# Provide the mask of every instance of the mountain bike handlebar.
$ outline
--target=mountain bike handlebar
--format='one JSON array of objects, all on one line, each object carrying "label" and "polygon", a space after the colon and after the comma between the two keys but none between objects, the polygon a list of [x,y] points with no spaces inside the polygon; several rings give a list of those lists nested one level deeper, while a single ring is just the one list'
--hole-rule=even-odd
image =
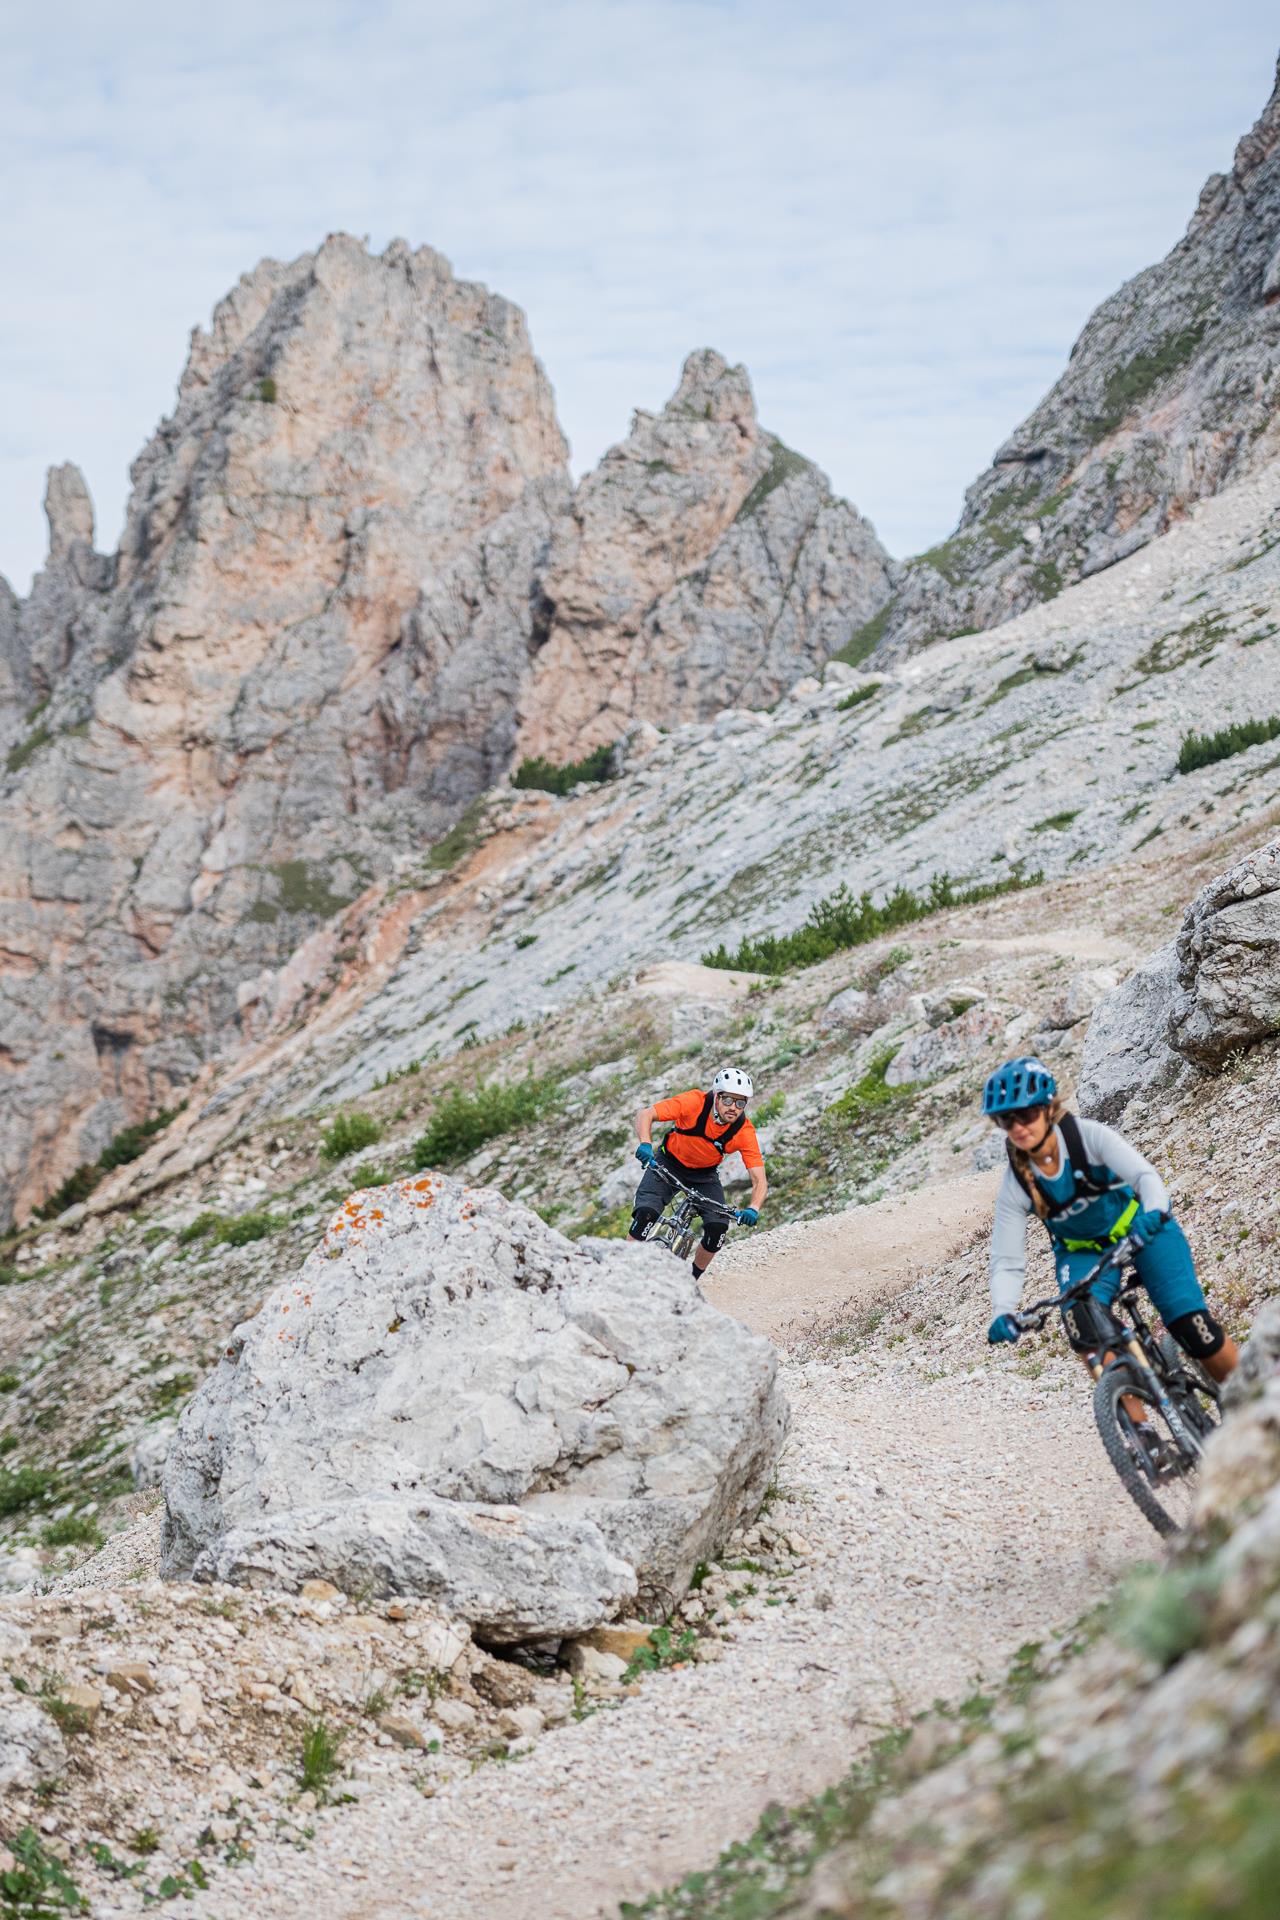
[{"label": "mountain bike handlebar", "polygon": [[741,1212],[725,1203],[718,1202],[709,1196],[702,1194],[687,1186],[673,1174],[655,1158],[649,1165],[672,1185],[691,1198],[701,1206],[719,1210],[730,1221],[738,1224]]},{"label": "mountain bike handlebar", "polygon": [[1102,1275],[1112,1267],[1120,1267],[1136,1250],[1130,1237],[1126,1236],[1106,1251],[1100,1261],[1082,1278],[1054,1297],[1039,1301],[1011,1316],[1020,1332],[1039,1330],[1054,1311],[1060,1311],[1085,1295]]}]

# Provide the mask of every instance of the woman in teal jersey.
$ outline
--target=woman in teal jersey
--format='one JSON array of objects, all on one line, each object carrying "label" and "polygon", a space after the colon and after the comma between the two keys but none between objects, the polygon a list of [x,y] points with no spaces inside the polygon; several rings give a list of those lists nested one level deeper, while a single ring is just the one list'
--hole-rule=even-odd
[{"label": "woman in teal jersey", "polygon": [[[990,1287],[994,1316],[987,1335],[990,1344],[1017,1340],[1016,1313],[1025,1276],[1026,1231],[1032,1215],[1043,1221],[1053,1244],[1059,1290],[1065,1290],[1093,1267],[1107,1247],[1126,1237],[1134,1244],[1136,1272],[1166,1327],[1185,1352],[1201,1363],[1215,1380],[1223,1381],[1238,1363],[1238,1348],[1209,1311],[1184,1232],[1172,1216],[1168,1188],[1150,1162],[1111,1127],[1069,1114],[1050,1070],[1037,1058],[1024,1057],[1007,1062],[987,1078],[982,1109],[1007,1135],[1008,1164],[997,1197],[990,1258]],[[1108,1306],[1119,1291],[1122,1277],[1113,1268],[1090,1292]],[[1086,1327],[1068,1324],[1074,1346],[1089,1345]]]}]

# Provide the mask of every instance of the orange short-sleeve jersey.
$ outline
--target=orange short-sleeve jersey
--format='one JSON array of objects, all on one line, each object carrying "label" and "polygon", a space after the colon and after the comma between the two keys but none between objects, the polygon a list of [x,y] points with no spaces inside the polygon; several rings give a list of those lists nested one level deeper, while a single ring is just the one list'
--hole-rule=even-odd
[{"label": "orange short-sleeve jersey", "polygon": [[[719,1125],[712,1114],[707,1123],[707,1139],[689,1135],[671,1136],[667,1149],[675,1159],[692,1168],[714,1167],[720,1164],[722,1156],[713,1143],[728,1131],[728,1125]],[[654,1109],[655,1119],[682,1127],[693,1127],[698,1123],[706,1092],[694,1089],[656,1103]],[[744,1119],[728,1148],[729,1153],[740,1153],[746,1168],[764,1167],[764,1160],[754,1128],[749,1119]]]}]

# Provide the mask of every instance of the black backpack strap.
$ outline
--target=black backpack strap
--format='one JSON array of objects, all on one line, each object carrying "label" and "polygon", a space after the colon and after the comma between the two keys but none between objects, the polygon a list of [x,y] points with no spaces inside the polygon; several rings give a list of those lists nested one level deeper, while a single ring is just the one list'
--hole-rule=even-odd
[{"label": "black backpack strap", "polygon": [[1063,1114],[1059,1123],[1066,1146],[1077,1190],[1095,1195],[1108,1191],[1114,1186],[1122,1183],[1113,1179],[1101,1184],[1097,1180],[1084,1143],[1077,1117],[1069,1112]]},{"label": "black backpack strap", "polygon": [[1005,1144],[1008,1166],[1018,1184],[1029,1199],[1032,1197],[1030,1183],[1027,1177],[1017,1164],[1015,1157],[1015,1151],[1011,1142],[1006,1138]]},{"label": "black backpack strap", "polygon": [[704,1139],[717,1150],[722,1159],[730,1150],[730,1143],[744,1124],[746,1117],[745,1112],[739,1114],[720,1137],[711,1139],[707,1131],[714,1105],[714,1093],[709,1091],[705,1094],[699,1118],[692,1127],[683,1128],[676,1126],[671,1129],[668,1139],[677,1134]]}]

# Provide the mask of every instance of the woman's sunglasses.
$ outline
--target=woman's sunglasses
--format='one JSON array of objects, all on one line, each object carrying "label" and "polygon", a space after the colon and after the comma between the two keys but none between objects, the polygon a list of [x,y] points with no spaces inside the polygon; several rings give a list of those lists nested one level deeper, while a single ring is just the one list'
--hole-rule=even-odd
[{"label": "woman's sunglasses", "polygon": [[995,1123],[1001,1130],[1008,1132],[1016,1125],[1026,1124],[1031,1122],[1046,1111],[1042,1103],[996,1114],[992,1116]]}]

